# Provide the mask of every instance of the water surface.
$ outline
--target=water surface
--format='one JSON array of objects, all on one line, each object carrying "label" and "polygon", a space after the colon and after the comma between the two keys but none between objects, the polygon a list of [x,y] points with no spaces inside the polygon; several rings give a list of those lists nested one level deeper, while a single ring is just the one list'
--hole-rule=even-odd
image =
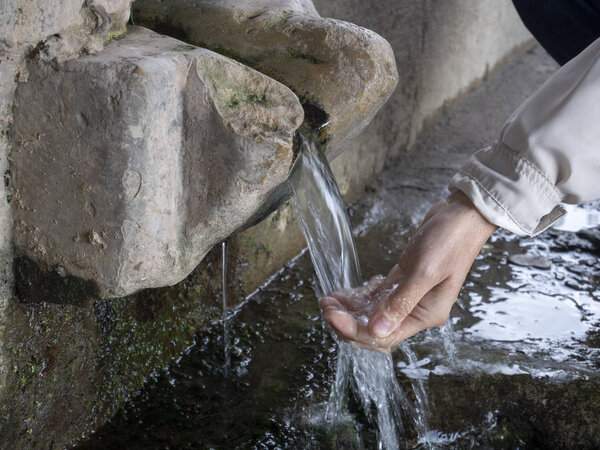
[{"label": "water surface", "polygon": [[[166,373],[157,377],[132,404],[79,448],[361,448],[376,448],[376,430],[351,398],[349,407],[350,421],[330,430],[322,427],[323,413],[335,376],[336,344],[322,322],[313,287],[317,282],[309,256],[305,253],[289,263],[280,275],[264,286],[229,318],[230,354],[230,376],[224,373],[225,360],[222,324],[218,323],[198,335],[196,346]],[[396,375],[410,397],[414,379],[426,380],[430,374],[447,375],[528,374],[540,380],[553,379],[560,381],[591,378],[599,370],[600,303],[600,265],[595,247],[573,232],[551,230],[537,238],[520,240],[503,231],[494,236],[477,259],[451,315],[451,326],[425,331],[410,340],[416,351],[416,361],[409,361],[401,350],[394,354]],[[392,216],[382,215],[375,225],[364,225],[370,216],[363,213],[370,208],[379,209],[377,195],[353,210],[358,250],[367,276],[391,265],[406,242],[411,230]],[[437,434],[433,429],[429,438],[440,447],[484,445],[496,420],[491,410],[475,427],[467,427],[454,435]],[[508,257],[514,253],[541,253],[553,263],[550,271],[509,264]],[[408,446],[417,446],[417,435],[411,422],[407,421]]]}]

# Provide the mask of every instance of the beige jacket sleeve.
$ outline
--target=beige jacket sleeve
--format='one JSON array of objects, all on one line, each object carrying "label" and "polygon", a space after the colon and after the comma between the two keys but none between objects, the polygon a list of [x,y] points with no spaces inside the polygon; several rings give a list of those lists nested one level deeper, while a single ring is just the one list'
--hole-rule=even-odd
[{"label": "beige jacket sleeve", "polygon": [[451,180],[450,189],[464,192],[484,216],[491,222],[521,236],[533,236],[543,231],[565,213],[560,203],[579,203],[600,198],[600,38],[560,69],[534,94],[517,109],[504,125],[498,141],[491,146],[475,153]]}]

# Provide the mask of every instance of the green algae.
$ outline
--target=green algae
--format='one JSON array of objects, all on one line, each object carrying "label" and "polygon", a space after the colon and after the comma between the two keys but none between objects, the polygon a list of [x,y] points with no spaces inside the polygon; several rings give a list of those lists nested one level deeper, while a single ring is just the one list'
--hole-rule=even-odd
[{"label": "green algae", "polygon": [[292,47],[286,47],[284,51],[285,55],[290,58],[302,60],[307,62],[311,64],[319,64],[322,62],[318,58],[310,54],[298,51]]},{"label": "green algae", "polygon": [[104,41],[104,45],[106,46],[108,44],[113,40],[115,40],[126,34],[127,30],[127,24],[125,23],[120,29],[110,30],[107,35]]},{"label": "green algae", "polygon": [[197,47],[187,44],[180,44],[171,48],[172,51],[179,52],[184,52],[191,51],[197,49]]},{"label": "green algae", "polygon": [[193,344],[195,331],[218,317],[219,307],[212,302],[217,290],[210,262],[176,286],[140,292],[124,298],[100,299],[88,282],[70,277],[64,278],[39,268],[32,262],[22,258],[19,262],[19,292],[26,293],[26,298],[14,298],[6,316],[10,318],[2,337],[3,360],[9,368],[4,388],[0,393],[0,436],[15,449],[37,446],[49,447],[62,446],[74,441],[106,420],[142,388],[145,382]]}]

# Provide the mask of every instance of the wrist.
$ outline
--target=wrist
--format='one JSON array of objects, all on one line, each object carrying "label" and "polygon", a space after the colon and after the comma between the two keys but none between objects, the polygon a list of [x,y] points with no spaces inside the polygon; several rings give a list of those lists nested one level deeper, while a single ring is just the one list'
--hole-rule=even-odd
[{"label": "wrist", "polygon": [[468,197],[461,191],[456,191],[446,198],[446,201],[451,210],[455,212],[461,225],[466,228],[482,240],[482,244],[500,227],[488,221],[479,211]]}]

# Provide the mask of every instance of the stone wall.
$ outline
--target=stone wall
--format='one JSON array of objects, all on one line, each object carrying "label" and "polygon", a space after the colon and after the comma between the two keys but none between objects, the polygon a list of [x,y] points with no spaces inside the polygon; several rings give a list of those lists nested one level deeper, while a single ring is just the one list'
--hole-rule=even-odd
[{"label": "stone wall", "polygon": [[[398,88],[367,128],[350,146],[334,167],[342,191],[350,198],[354,198],[368,178],[380,172],[385,163],[410,147],[421,130],[469,90],[477,86],[497,65],[532,43],[532,37],[522,24],[510,0],[436,0],[408,1],[382,0],[374,2],[355,0],[315,0],[315,5],[322,15],[350,21],[373,30],[388,40],[394,50],[399,76]],[[359,165],[363,167],[361,171],[354,169]]]},{"label": "stone wall", "polygon": [[[21,438],[12,439],[7,435],[5,426],[11,418],[11,410],[25,409],[31,400],[27,395],[20,397],[21,391],[15,379],[17,371],[24,381],[24,372],[15,368],[15,357],[20,351],[9,343],[8,335],[13,327],[24,326],[15,310],[19,301],[14,297],[13,244],[13,221],[10,203],[12,199],[10,188],[14,176],[10,162],[12,131],[15,106],[15,92],[19,83],[27,82],[26,59],[34,54],[52,55],[66,59],[77,56],[81,51],[92,52],[101,48],[105,40],[122,32],[129,17],[130,0],[101,0],[84,2],[80,0],[41,0],[33,2],[26,2],[19,0],[7,0],[0,3],[0,171],[4,182],[0,184],[0,405],[2,412],[0,422],[0,448],[20,448],[23,442]],[[34,342],[23,340],[16,343],[21,348],[35,348]],[[45,321],[49,318],[41,313],[40,320]],[[21,433],[23,427],[19,426],[16,433]]]}]

